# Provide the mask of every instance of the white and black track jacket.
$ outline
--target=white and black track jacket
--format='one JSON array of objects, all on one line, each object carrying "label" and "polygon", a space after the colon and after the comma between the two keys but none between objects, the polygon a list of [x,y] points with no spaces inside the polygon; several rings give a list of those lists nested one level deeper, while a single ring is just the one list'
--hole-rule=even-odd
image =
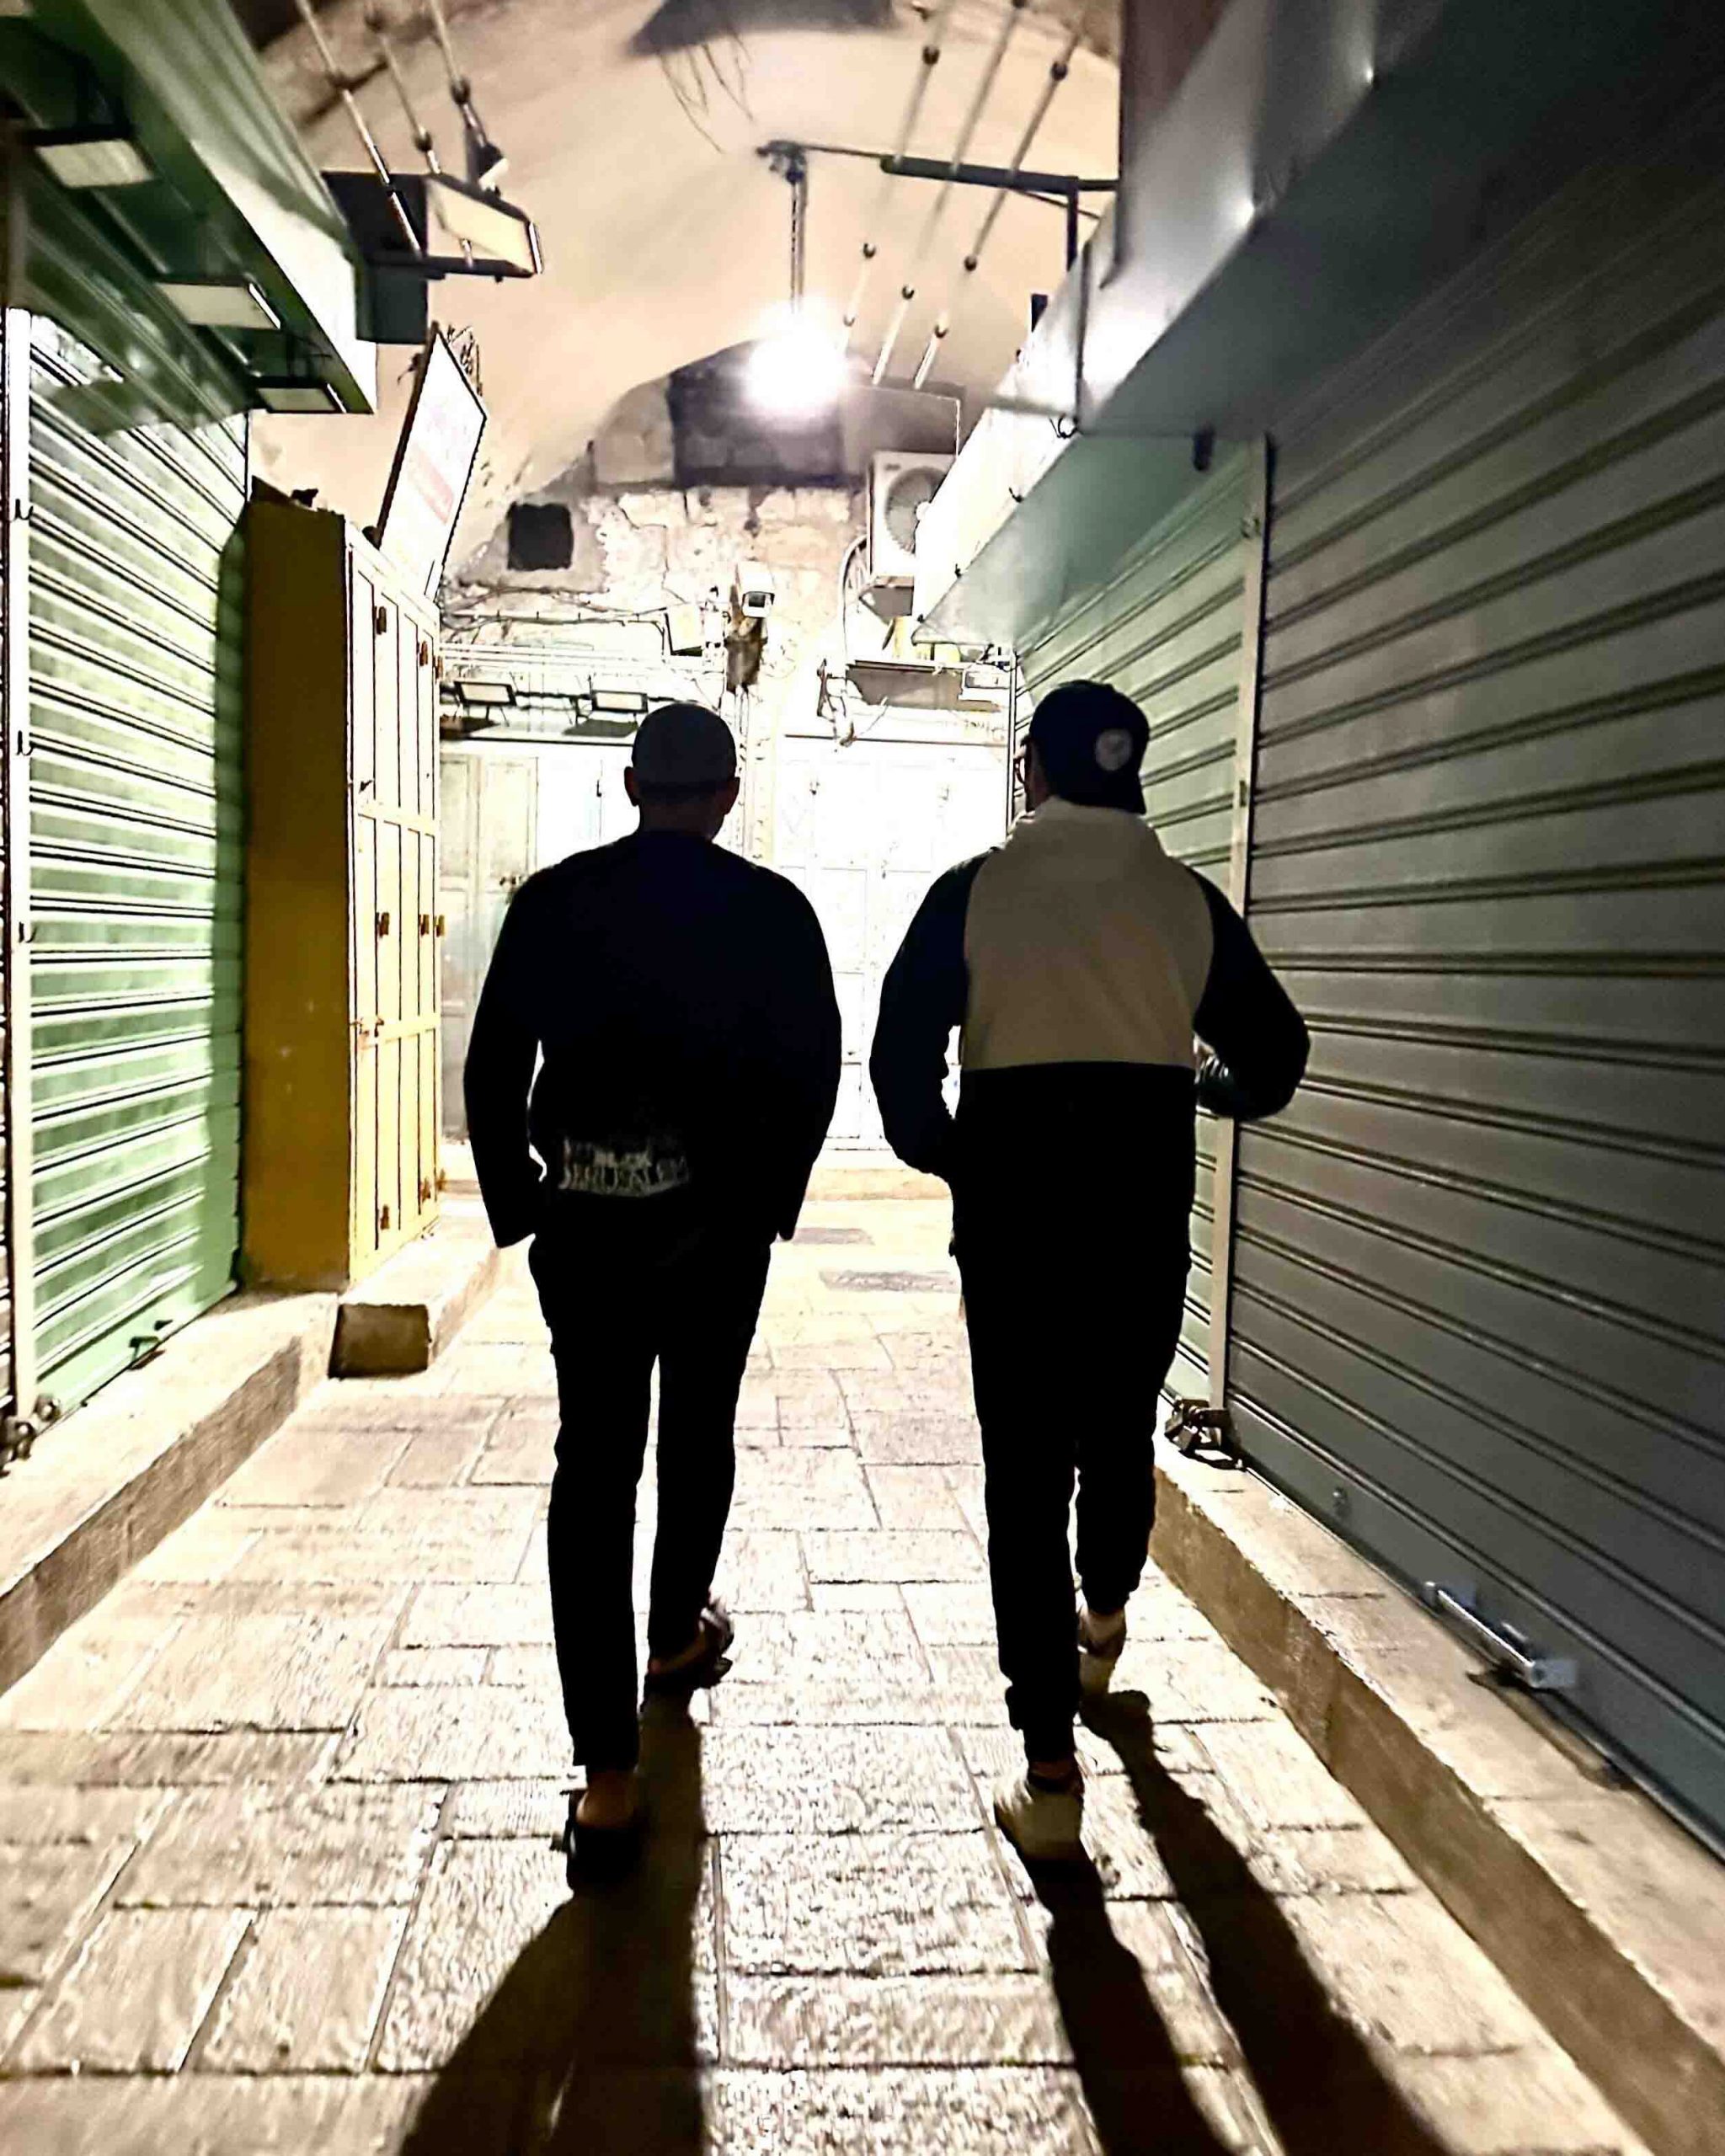
[{"label": "white and black track jacket", "polygon": [[[1309,1043],[1303,1022],[1228,900],[1203,877],[1170,859],[1150,825],[1129,812],[1052,799],[1018,824],[1003,846],[948,872],[930,889],[885,979],[870,1069],[888,1142],[907,1164],[955,1182],[966,1161],[981,1168],[1028,1145],[1045,1161],[1052,1146],[1079,1177],[1108,1177],[1111,1159],[1165,1155],[1171,1198],[1190,1188],[1194,1104],[1239,1120],[1270,1116],[1287,1104],[1303,1075]],[[943,1100],[948,1037],[961,1027],[961,1098],[956,1124]]]}]

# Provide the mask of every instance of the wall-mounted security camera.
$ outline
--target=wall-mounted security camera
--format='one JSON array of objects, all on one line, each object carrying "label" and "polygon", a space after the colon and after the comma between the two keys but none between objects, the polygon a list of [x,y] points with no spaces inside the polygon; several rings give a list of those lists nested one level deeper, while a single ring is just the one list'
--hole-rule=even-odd
[{"label": "wall-mounted security camera", "polygon": [[772,613],[776,600],[776,584],[772,570],[759,563],[745,562],[738,563],[733,576],[733,605],[737,612],[750,619],[764,620]]}]

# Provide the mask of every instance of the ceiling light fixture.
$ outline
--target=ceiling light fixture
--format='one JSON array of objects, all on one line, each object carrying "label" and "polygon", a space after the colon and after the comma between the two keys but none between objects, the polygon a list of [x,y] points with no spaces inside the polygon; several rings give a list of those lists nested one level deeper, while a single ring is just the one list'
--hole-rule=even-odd
[{"label": "ceiling light fixture", "polygon": [[157,288],[186,322],[198,327],[238,330],[272,330],[280,328],[280,317],[254,282],[245,279],[219,277],[178,277],[157,280]]},{"label": "ceiling light fixture", "polygon": [[805,259],[808,168],[806,156],[798,145],[773,145],[773,165],[790,184],[791,194],[789,302],[777,326],[756,344],[747,366],[747,385],[750,401],[759,408],[793,419],[814,418],[833,408],[849,377],[842,338],[836,333],[829,334],[808,310],[805,296]]},{"label": "ceiling light fixture", "polygon": [[283,414],[331,414],[344,409],[339,397],[328,383],[307,376],[255,377],[251,386],[260,404],[268,411]]},{"label": "ceiling light fixture", "polygon": [[465,183],[446,173],[430,173],[424,177],[425,196],[433,220],[441,231],[457,244],[472,248],[477,270],[499,275],[537,275],[542,266],[537,230],[531,220],[493,190]]},{"label": "ceiling light fixture", "polygon": [[590,693],[590,707],[594,712],[617,715],[644,716],[650,707],[650,701],[645,693],[638,691],[595,688]]},{"label": "ceiling light fixture", "polygon": [[111,125],[35,131],[26,137],[29,146],[58,184],[70,189],[120,188],[146,184],[157,177],[152,167],[129,134]]},{"label": "ceiling light fixture", "polygon": [[513,683],[506,680],[467,679],[457,680],[451,685],[457,699],[465,705],[482,707],[499,707],[513,705],[515,700]]}]

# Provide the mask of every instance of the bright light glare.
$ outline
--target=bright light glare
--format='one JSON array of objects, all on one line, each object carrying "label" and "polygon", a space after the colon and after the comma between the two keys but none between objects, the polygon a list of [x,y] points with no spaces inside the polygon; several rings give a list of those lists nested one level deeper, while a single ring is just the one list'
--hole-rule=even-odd
[{"label": "bright light glare", "polygon": [[830,408],[836,402],[847,378],[845,356],[840,344],[809,318],[796,317],[757,344],[749,361],[747,379],[750,399],[757,407],[788,417],[811,416]]}]

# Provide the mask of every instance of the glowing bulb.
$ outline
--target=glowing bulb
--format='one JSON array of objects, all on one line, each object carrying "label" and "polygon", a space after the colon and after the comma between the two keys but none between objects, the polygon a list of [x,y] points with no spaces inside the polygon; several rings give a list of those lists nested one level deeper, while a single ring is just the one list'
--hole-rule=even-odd
[{"label": "glowing bulb", "polygon": [[749,362],[747,377],[750,398],[758,407],[790,418],[812,416],[833,408],[845,386],[848,372],[842,345],[807,315],[794,313],[756,346]]}]

